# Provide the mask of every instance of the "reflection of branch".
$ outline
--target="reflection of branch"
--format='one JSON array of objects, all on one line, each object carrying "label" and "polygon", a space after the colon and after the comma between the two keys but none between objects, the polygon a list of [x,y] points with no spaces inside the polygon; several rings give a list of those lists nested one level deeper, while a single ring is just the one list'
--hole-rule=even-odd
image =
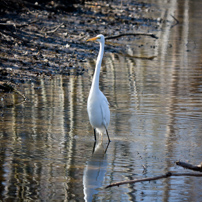
[{"label": "reflection of branch", "polygon": [[170,27],[172,28],[178,24],[179,24],[179,21],[172,15],[170,16],[174,18],[172,19],[174,19],[176,23]]},{"label": "reflection of branch", "polygon": [[27,100],[22,100],[22,101],[12,104],[8,104],[4,106],[0,106],[0,109],[7,108],[12,108],[18,105],[24,104],[23,103]]},{"label": "reflection of branch", "polygon": [[125,33],[117,35],[106,37],[105,38],[106,40],[120,38],[118,37],[127,36],[149,36],[153,38],[157,39],[159,38],[155,35],[150,33]]},{"label": "reflection of branch", "polygon": [[143,56],[132,56],[128,54],[123,54],[121,53],[119,54],[129,58],[132,58],[146,60],[152,60],[158,56],[147,56],[149,57]]},{"label": "reflection of branch", "polygon": [[1,84],[0,82],[0,89],[1,89],[5,92],[14,92],[18,94],[25,100],[26,100],[26,98],[23,94],[10,84],[9,83],[5,83]]},{"label": "reflection of branch", "polygon": [[105,187],[105,188],[114,187],[112,186],[117,186],[125,184],[131,184],[139,182],[150,181],[157,180],[170,177],[173,176],[189,176],[202,177],[202,174],[194,173],[179,173],[167,172],[166,174],[154,177],[139,179],[124,181],[111,184]]},{"label": "reflection of branch", "polygon": [[196,171],[202,172],[202,163],[198,165],[193,165],[188,163],[177,161],[176,164],[177,165],[187,169],[190,169]]}]

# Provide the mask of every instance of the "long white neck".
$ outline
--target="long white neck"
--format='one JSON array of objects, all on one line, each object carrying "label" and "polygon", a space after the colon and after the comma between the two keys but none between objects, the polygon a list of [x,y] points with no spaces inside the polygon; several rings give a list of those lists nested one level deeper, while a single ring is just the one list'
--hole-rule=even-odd
[{"label": "long white neck", "polygon": [[99,88],[99,78],[101,66],[102,61],[103,57],[104,49],[104,43],[100,43],[100,48],[99,53],[97,59],[95,71],[93,78],[92,84],[91,87],[91,91],[98,90]]}]

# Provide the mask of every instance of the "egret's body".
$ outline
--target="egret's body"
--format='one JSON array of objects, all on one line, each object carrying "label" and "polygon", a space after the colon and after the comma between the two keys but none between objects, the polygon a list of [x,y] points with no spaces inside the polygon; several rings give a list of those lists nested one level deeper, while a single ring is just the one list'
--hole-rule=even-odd
[{"label": "egret's body", "polygon": [[93,78],[91,87],[89,95],[87,104],[87,108],[89,119],[91,124],[94,129],[95,140],[96,142],[96,130],[99,134],[103,135],[106,131],[108,138],[109,142],[110,140],[107,129],[110,121],[110,115],[109,104],[106,97],[104,95],[100,90],[99,87],[99,78],[101,65],[104,52],[104,46],[105,40],[103,35],[97,35],[99,36],[90,39],[87,41],[98,41],[100,44],[100,48],[96,64],[95,72]]}]

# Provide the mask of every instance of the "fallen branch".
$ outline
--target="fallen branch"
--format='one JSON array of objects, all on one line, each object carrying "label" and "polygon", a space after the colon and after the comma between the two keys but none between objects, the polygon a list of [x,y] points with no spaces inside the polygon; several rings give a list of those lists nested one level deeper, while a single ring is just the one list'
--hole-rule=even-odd
[{"label": "fallen branch", "polygon": [[186,169],[190,169],[196,171],[202,172],[202,163],[198,165],[193,165],[188,163],[177,161],[176,164],[177,165],[182,167]]},{"label": "fallen branch", "polygon": [[121,34],[112,36],[105,37],[106,40],[120,38],[118,37],[127,36],[149,36],[153,38],[157,39],[159,38],[155,35],[150,33],[125,33]]},{"label": "fallen branch", "polygon": [[0,26],[11,26],[16,27],[16,24],[14,23],[0,23]]},{"label": "fallen branch", "polygon": [[173,176],[187,176],[202,177],[202,174],[194,173],[179,173],[167,172],[166,174],[154,177],[146,178],[131,180],[125,181],[114,183],[111,184],[105,187],[105,188],[114,187],[112,186],[117,186],[125,184],[131,184],[139,182],[150,181],[151,181],[167,178]]},{"label": "fallen branch", "polygon": [[53,30],[47,31],[45,32],[49,34],[52,33],[56,32],[64,23],[62,23],[60,24],[53,29]]}]

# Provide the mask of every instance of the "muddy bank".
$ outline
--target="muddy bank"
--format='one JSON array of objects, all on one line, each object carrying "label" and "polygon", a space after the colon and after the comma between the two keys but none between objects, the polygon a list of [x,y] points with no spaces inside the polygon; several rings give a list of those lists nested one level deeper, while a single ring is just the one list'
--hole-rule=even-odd
[{"label": "muddy bank", "polygon": [[[152,32],[158,30],[162,20],[158,18],[159,12],[155,5],[151,5],[145,3],[129,1],[121,3],[118,1],[108,2],[96,1],[96,3],[86,1],[85,5],[79,4],[74,5],[74,11],[68,12],[63,10],[37,9],[37,7],[32,7],[19,11],[13,11],[9,10],[2,14],[0,25],[0,39],[1,43],[0,54],[0,78],[1,82],[22,83],[26,81],[33,81],[39,77],[51,77],[58,74],[71,75],[83,75],[87,69],[83,64],[89,58],[97,54],[98,47],[86,42],[86,39],[99,33],[109,36],[125,33]],[[135,37],[136,36],[125,36],[110,40],[111,43],[106,43],[105,52],[119,52],[123,53],[126,47],[123,42]]]}]

